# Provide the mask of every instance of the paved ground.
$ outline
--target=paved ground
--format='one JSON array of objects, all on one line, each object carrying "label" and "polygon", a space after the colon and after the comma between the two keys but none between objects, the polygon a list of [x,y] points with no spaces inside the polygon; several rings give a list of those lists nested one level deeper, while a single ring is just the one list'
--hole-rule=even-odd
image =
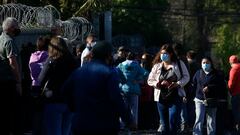
[{"label": "paved ground", "polygon": [[[133,132],[122,131],[118,134],[120,135],[162,135],[159,133],[155,131],[157,130],[146,130],[142,131],[131,131]],[[221,135],[240,135],[240,133],[226,132]],[[178,134],[176,135],[192,135],[191,131],[190,133],[186,133]],[[25,135],[32,135],[32,133],[28,132],[30,133],[25,133]]]}]

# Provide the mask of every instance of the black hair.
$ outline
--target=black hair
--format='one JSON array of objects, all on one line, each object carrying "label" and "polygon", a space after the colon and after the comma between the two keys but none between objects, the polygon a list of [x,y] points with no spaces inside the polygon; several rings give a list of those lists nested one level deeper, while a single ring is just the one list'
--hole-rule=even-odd
[{"label": "black hair", "polygon": [[93,56],[92,57],[93,59],[97,59],[104,60],[109,57],[112,53],[112,45],[109,43],[105,41],[100,41],[96,42],[96,46],[95,44],[91,51]]},{"label": "black hair", "polygon": [[204,56],[206,57],[203,57],[201,61],[204,59],[207,59],[210,63],[213,70],[215,70],[214,64],[212,58],[208,56]]}]

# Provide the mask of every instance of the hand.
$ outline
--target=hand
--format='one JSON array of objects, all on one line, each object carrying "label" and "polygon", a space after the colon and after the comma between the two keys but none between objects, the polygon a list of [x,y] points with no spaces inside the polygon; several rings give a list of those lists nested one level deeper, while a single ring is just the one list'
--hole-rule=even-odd
[{"label": "hand", "polygon": [[46,92],[44,93],[47,98],[48,98],[52,97],[53,93],[53,91],[51,90],[46,90],[48,91],[44,91]]},{"label": "hand", "polygon": [[175,83],[177,82],[172,82],[168,87],[168,89],[172,89],[180,87],[179,86],[179,84]]},{"label": "hand", "polygon": [[187,98],[185,97],[183,97],[183,103],[187,103]]},{"label": "hand", "polygon": [[165,86],[169,86],[170,83],[168,81],[164,80],[161,82],[161,85]]},{"label": "hand", "polygon": [[203,88],[203,92],[206,93],[209,91],[208,87],[207,86]]}]

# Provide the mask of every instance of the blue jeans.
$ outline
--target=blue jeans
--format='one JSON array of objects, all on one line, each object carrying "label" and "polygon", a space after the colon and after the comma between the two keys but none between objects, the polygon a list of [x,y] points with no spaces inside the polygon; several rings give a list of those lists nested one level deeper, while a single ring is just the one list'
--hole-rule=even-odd
[{"label": "blue jeans", "polygon": [[128,94],[130,95],[125,95],[124,99],[125,99],[127,104],[131,111],[132,117],[133,115],[134,124],[137,125],[138,125],[138,95],[132,95]]},{"label": "blue jeans", "polygon": [[177,132],[177,128],[178,122],[180,115],[181,101],[180,97],[177,97],[173,103],[169,104],[164,104],[160,102],[157,102],[158,111],[160,119],[160,125],[158,131],[163,133],[164,134],[168,134],[175,135]]},{"label": "blue jeans", "polygon": [[187,103],[182,103],[181,110],[181,115],[180,113],[181,119],[181,124],[186,124],[190,127],[193,127],[195,120],[195,105],[194,101],[192,101],[188,100]]},{"label": "blue jeans", "polygon": [[65,104],[55,103],[51,103],[53,104],[46,104],[44,110],[44,130],[45,135],[70,135],[71,133],[71,125],[72,121],[73,113],[70,112],[67,105]]},{"label": "blue jeans", "polygon": [[188,121],[188,125],[192,128],[194,124],[195,120],[195,102],[193,100],[192,98],[192,100],[188,100],[187,105],[187,111]]},{"label": "blue jeans", "polygon": [[207,135],[216,135],[216,116],[217,108],[210,108],[204,107],[206,106],[202,103],[204,102],[199,101],[195,101],[195,105],[196,109],[195,110],[196,114],[196,118],[195,123],[193,129],[193,135],[202,135],[203,133],[203,126],[205,117],[205,113],[206,113],[207,125]]},{"label": "blue jeans", "polygon": [[181,120],[181,124],[187,124],[188,120],[187,114],[188,116],[187,107],[187,103],[182,102],[181,105],[181,114],[180,112]]},{"label": "blue jeans", "polygon": [[231,102],[232,106],[232,111],[234,119],[235,124],[240,124],[240,95],[235,95],[237,96],[232,96]]}]

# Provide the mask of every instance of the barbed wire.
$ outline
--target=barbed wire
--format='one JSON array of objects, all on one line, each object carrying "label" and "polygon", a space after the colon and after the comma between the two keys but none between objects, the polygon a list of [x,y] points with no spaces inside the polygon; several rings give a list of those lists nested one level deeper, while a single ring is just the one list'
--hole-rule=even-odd
[{"label": "barbed wire", "polygon": [[86,19],[82,17],[73,17],[65,21],[60,20],[60,13],[54,6],[50,5],[49,5],[42,7],[34,7],[21,4],[15,4],[11,3],[11,4],[0,5],[0,24],[8,17],[12,17],[16,18],[19,22],[20,23],[20,27],[24,29],[50,29],[55,28],[60,29],[62,38],[66,38],[71,41],[78,40],[83,40],[83,39],[87,34],[91,32],[93,28],[90,22]]},{"label": "barbed wire", "polygon": [[86,19],[82,17],[73,17],[65,21],[61,21],[60,23],[62,30],[63,35],[61,36],[68,38],[66,39],[71,39],[71,41],[79,40],[80,39],[78,38],[82,38],[80,40],[83,40],[83,38],[87,36],[90,32],[92,32],[93,27],[92,26],[90,22]]}]

